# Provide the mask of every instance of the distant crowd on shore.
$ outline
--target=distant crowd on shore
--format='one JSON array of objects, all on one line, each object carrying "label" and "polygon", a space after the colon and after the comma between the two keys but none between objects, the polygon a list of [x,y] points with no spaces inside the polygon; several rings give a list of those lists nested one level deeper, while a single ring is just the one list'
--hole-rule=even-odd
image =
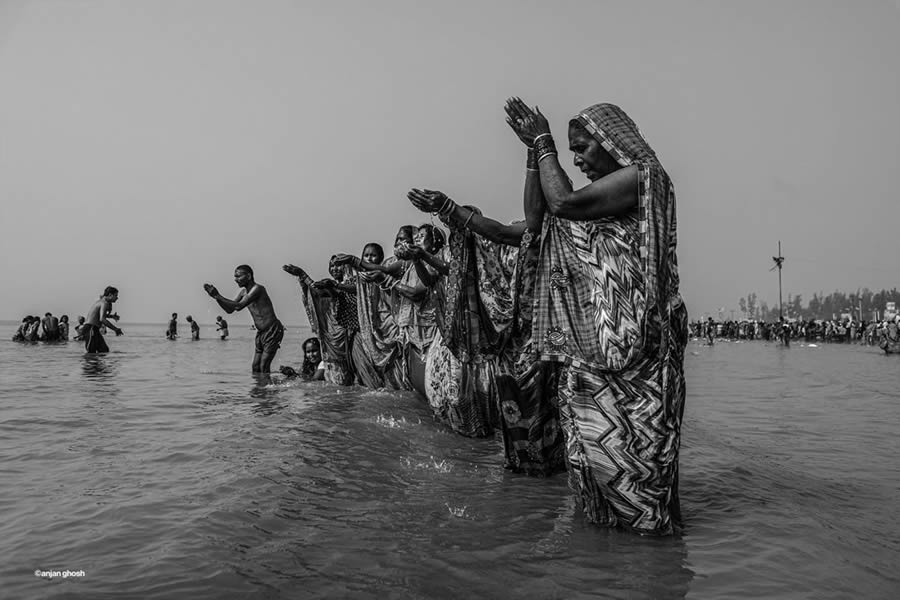
[{"label": "distant crowd on shore", "polygon": [[848,319],[779,321],[773,322],[757,320],[729,320],[721,322],[712,320],[691,322],[690,327],[691,337],[709,340],[715,339],[779,341],[785,339],[803,341],[810,343],[817,342],[859,344],[884,346],[884,342],[893,343],[897,340],[900,323],[900,314],[891,319],[875,320],[852,320]]}]

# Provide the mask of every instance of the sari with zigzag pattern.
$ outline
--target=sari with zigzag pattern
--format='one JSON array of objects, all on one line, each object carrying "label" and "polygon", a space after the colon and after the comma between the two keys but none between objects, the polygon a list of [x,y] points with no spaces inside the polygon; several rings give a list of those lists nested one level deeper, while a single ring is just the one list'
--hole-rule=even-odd
[{"label": "sari with zigzag pattern", "polygon": [[683,370],[684,349],[687,339],[687,313],[678,291],[676,248],[675,193],[669,177],[631,119],[615,105],[602,104],[591,107],[574,117],[621,166],[638,166],[638,206],[631,214],[592,221],[573,221],[546,215],[544,221],[541,258],[535,293],[534,343],[542,359],[566,364],[559,386],[560,414],[566,437],[570,482],[590,520],[601,524],[618,525],[644,533],[669,534],[679,525],[678,460],[685,393]]}]

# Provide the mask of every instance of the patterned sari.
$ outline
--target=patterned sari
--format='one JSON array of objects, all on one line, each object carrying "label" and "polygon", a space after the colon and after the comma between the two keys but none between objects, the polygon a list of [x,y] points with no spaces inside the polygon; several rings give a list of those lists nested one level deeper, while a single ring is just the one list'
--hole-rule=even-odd
[{"label": "patterned sari", "polygon": [[[399,293],[395,289],[392,293],[392,300],[395,313],[395,319],[400,330],[401,341],[403,348],[404,365],[410,387],[424,396],[427,395],[424,382],[424,373],[428,350],[437,332],[436,311],[435,298],[430,294],[420,301],[415,301]],[[414,263],[410,261],[404,273],[399,279],[400,283],[411,288],[419,286],[421,282]],[[434,270],[426,265],[432,275],[436,276]]]},{"label": "patterned sari", "polygon": [[[498,383],[506,468],[534,476],[549,476],[565,470],[565,445],[559,417],[557,392],[560,367],[557,363],[539,361],[532,340],[533,302],[538,263],[538,247],[532,242],[532,235],[527,229],[515,256],[515,267],[510,284],[513,301],[514,322],[504,351],[512,362],[512,370],[499,374]],[[508,365],[510,361],[502,361],[501,364]]]},{"label": "patterned sari", "polygon": [[341,291],[332,292],[332,295],[325,295],[311,287],[314,280],[308,277],[299,279],[302,301],[307,314],[312,332],[319,338],[325,367],[325,380],[330,383],[347,386],[355,382],[355,373],[351,361],[352,345],[358,326],[356,315],[356,304],[352,294]]},{"label": "patterned sari", "polygon": [[400,331],[395,321],[390,293],[382,290],[377,284],[363,281],[357,276],[357,291],[358,317],[360,329],[352,355],[357,374],[362,384],[371,388],[409,389],[404,369]]},{"label": "patterned sari", "polygon": [[505,331],[512,322],[512,303],[508,288],[509,277],[503,269],[510,265],[501,260],[500,247],[461,229],[453,229],[443,257],[449,266],[449,272],[433,289],[439,332],[431,346],[426,361],[426,395],[436,416],[458,433],[471,437],[489,437],[500,424],[499,407],[498,364],[505,339]]},{"label": "patterned sari", "polygon": [[534,344],[542,359],[566,365],[559,382],[560,415],[566,435],[570,482],[591,522],[608,525],[618,525],[644,533],[669,534],[681,523],[678,490],[678,460],[684,399],[683,355],[687,339],[687,313],[677,288],[675,194],[670,179],[632,120],[617,106],[602,104],[588,108],[575,118],[621,166],[638,165],[638,208],[630,215],[593,221],[572,221],[545,215],[535,297]]},{"label": "patterned sari", "polygon": [[564,470],[564,449],[556,402],[556,365],[538,362],[531,345],[532,298],[537,264],[537,248],[530,245],[531,235],[526,234],[521,247],[510,247],[492,242],[470,231],[454,229],[444,258],[450,266],[450,273],[443,280],[438,316],[441,331],[432,346],[426,366],[426,385],[432,409],[457,432],[472,436],[489,436],[496,427],[502,430],[506,468],[532,475],[548,475]]}]

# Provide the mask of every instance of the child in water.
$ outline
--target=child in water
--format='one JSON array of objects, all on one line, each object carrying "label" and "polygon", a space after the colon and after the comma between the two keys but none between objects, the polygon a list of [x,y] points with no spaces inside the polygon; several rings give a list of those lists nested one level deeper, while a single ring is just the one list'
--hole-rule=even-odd
[{"label": "child in water", "polygon": [[280,367],[280,372],[289,378],[299,377],[305,381],[324,381],[324,372],[325,366],[321,354],[320,342],[317,337],[312,337],[303,342],[304,360],[299,373],[291,367],[287,366]]}]

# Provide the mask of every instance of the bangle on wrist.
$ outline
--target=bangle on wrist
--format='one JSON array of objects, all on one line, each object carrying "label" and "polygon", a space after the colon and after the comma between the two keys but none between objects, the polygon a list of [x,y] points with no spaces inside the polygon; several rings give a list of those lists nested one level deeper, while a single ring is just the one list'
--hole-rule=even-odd
[{"label": "bangle on wrist", "polygon": [[433,214],[438,215],[442,214],[445,210],[452,200],[448,197],[447,197],[443,204],[442,203],[441,207],[436,210]]},{"label": "bangle on wrist", "polygon": [[441,215],[449,216],[456,207],[456,203],[448,198],[447,202],[440,212]]},{"label": "bangle on wrist", "polygon": [[556,155],[557,151],[553,140],[551,134],[542,134],[535,138],[535,154],[538,156],[537,161],[538,163],[549,155]]}]

